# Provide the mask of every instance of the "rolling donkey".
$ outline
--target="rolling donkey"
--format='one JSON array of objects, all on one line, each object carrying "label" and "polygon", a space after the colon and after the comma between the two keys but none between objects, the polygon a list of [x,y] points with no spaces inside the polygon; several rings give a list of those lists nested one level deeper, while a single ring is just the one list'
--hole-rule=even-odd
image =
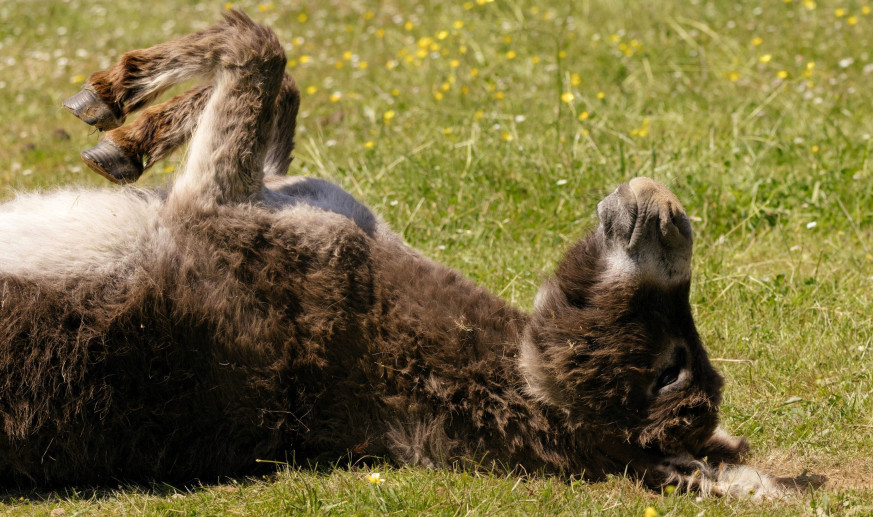
[{"label": "rolling donkey", "polygon": [[[622,185],[597,206],[600,225],[568,251],[537,294],[533,313],[522,312],[448,268],[407,247],[386,224],[337,186],[319,179],[287,177],[300,94],[285,70],[285,55],[274,33],[233,10],[216,26],[177,40],[125,54],[115,66],[91,76],[85,89],[64,104],[83,121],[109,132],[82,157],[96,171],[118,184],[135,181],[150,164],[190,139],[187,161],[170,189],[67,190],[22,195],[0,207],[0,486],[100,483],[113,479],[183,481],[252,472],[258,459],[327,464],[376,457],[428,467],[459,465],[599,478],[624,471],[653,487],[674,484],[708,493],[775,495],[795,484],[736,464],[748,445],[718,427],[722,378],[711,365],[694,325],[689,299],[692,229],[679,200],[663,186],[643,177]],[[200,76],[210,82],[146,110],[132,124],[122,125],[127,114],[147,106],[170,86]]]}]

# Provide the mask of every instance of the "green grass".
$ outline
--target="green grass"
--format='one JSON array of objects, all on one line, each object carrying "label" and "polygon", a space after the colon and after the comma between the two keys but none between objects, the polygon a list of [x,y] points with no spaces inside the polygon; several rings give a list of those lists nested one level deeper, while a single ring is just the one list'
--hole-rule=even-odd
[{"label": "green grass", "polygon": [[[278,32],[289,53],[289,68],[304,92],[293,172],[335,180],[386,218],[412,246],[457,269],[520,307],[530,308],[538,284],[567,246],[595,224],[595,203],[620,183],[640,174],[650,176],[674,189],[693,219],[696,241],[692,298],[701,335],[725,376],[724,421],[728,429],[748,437],[753,445],[752,462],[779,474],[824,473],[832,480],[823,490],[788,501],[762,504],[653,494],[620,477],[598,484],[382,467],[385,484],[366,484],[364,470],[282,471],[275,478],[176,491],[167,487],[12,495],[0,500],[0,514],[43,514],[60,507],[69,515],[366,514],[370,513],[642,515],[647,506],[679,515],[873,513],[873,177],[869,156],[873,139],[873,2],[736,1],[516,2],[453,2],[422,0],[324,3],[306,0],[236,3]],[[6,0],[0,7],[0,196],[59,185],[105,185],[105,181],[79,163],[78,152],[95,144],[98,137],[60,108],[61,100],[77,91],[84,78],[129,49],[143,47],[202,28],[216,20],[224,2],[114,2]],[[153,185],[168,182],[181,154],[159,164],[142,181]]]}]

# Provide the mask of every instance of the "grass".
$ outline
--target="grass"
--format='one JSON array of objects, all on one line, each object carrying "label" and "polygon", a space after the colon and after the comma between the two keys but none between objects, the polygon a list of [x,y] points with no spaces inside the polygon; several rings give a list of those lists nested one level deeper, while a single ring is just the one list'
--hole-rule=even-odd
[{"label": "grass", "polygon": [[[596,223],[594,207],[616,185],[638,175],[650,176],[674,189],[694,221],[696,245],[692,299],[702,337],[725,377],[724,422],[731,431],[747,436],[753,444],[752,463],[784,475],[807,470],[831,477],[824,489],[776,504],[694,499],[694,495],[658,496],[621,477],[595,484],[383,467],[384,485],[367,484],[365,470],[281,471],[274,478],[183,489],[160,487],[9,495],[0,500],[0,514],[46,514],[59,507],[68,515],[369,514],[642,514],[649,505],[663,515],[870,514],[873,510],[873,182],[869,154],[873,140],[873,1],[666,1],[579,2],[389,0],[378,2],[339,2],[325,10],[321,1],[237,2],[255,18],[274,27],[288,48],[289,68],[304,92],[296,157],[290,172],[332,178],[384,216],[412,246],[459,270],[520,307],[530,308],[538,284],[565,248]],[[224,2],[155,1],[144,11],[141,2],[76,0],[35,2],[13,0],[0,6],[0,198],[18,191],[72,184],[104,186],[106,182],[79,163],[78,152],[95,144],[98,137],[59,108],[90,72],[106,66],[122,52],[179,36],[215,22]],[[167,183],[180,155],[158,164],[143,182]]]}]

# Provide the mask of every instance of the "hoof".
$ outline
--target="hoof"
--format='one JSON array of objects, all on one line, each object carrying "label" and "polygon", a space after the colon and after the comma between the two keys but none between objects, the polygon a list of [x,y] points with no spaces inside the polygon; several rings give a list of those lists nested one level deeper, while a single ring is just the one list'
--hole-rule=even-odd
[{"label": "hoof", "polygon": [[117,184],[125,184],[134,182],[142,175],[144,168],[141,160],[126,153],[109,140],[103,140],[96,146],[81,153],[81,157],[87,166],[107,179]]},{"label": "hoof", "polygon": [[86,87],[75,95],[67,99],[63,102],[63,106],[74,115],[86,123],[93,126],[102,131],[114,129],[122,125],[124,119],[115,116],[110,106],[101,99],[92,91]]}]

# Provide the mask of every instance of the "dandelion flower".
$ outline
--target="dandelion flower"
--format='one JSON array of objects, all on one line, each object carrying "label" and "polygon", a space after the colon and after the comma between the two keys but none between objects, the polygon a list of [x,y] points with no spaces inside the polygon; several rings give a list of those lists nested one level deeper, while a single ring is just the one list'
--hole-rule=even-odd
[{"label": "dandelion flower", "polygon": [[228,2],[224,4],[224,8],[225,10],[229,10],[233,8],[234,6],[235,5],[231,2]]},{"label": "dandelion flower", "polygon": [[307,94],[311,95],[315,94],[318,90],[317,86],[313,85],[311,85],[307,87],[306,92]]},{"label": "dandelion flower", "polygon": [[650,506],[645,509],[644,513],[644,517],[659,517],[659,512],[653,507]]},{"label": "dandelion flower", "polygon": [[589,114],[587,111],[584,111],[579,114],[578,119],[579,121],[583,121],[588,119],[590,115]]},{"label": "dandelion flower", "polygon": [[358,68],[362,70],[367,69],[368,65],[368,62],[366,61],[361,61],[358,66]]},{"label": "dandelion flower", "polygon": [[452,129],[450,128],[444,128],[443,133],[445,135],[450,135],[452,133]]},{"label": "dandelion flower", "polygon": [[836,10],[835,8],[834,15],[838,18],[840,18],[846,15],[846,9],[842,8],[837,8]]},{"label": "dandelion flower", "polygon": [[446,30],[442,30],[438,32],[436,36],[438,40],[443,40],[447,38],[449,33]]},{"label": "dandelion flower", "polygon": [[754,46],[758,46],[762,44],[763,43],[763,39],[760,37],[756,37],[752,39],[751,42]]},{"label": "dandelion flower", "polygon": [[812,10],[816,9],[817,6],[815,1],[813,0],[803,0],[803,4],[806,9],[808,10]]},{"label": "dandelion flower", "polygon": [[505,95],[504,92],[500,91],[499,91],[494,94],[494,98],[497,100],[501,100],[503,99]]},{"label": "dandelion flower", "polygon": [[513,140],[513,135],[510,133],[506,131],[504,131],[501,135],[502,140],[506,141],[508,142]]},{"label": "dandelion flower", "polygon": [[581,83],[581,76],[577,73],[573,73],[571,76],[570,82],[572,86],[579,86]]},{"label": "dandelion flower", "polygon": [[373,141],[368,141],[364,143],[364,147],[367,149],[373,149],[375,145]]},{"label": "dandelion flower", "polygon": [[385,479],[381,477],[381,473],[376,472],[366,475],[366,481],[370,484],[379,485],[385,482]]},{"label": "dandelion flower", "polygon": [[454,20],[453,27],[456,29],[460,29],[464,27],[464,22],[461,20],[456,20],[455,22]]},{"label": "dandelion flower", "polygon": [[563,59],[566,58],[567,53],[563,50],[562,50],[558,52],[558,57],[559,59]]},{"label": "dandelion flower", "polygon": [[333,92],[330,96],[330,101],[333,102],[338,102],[342,97],[342,96],[341,92]]},{"label": "dandelion flower", "polygon": [[858,18],[855,16],[849,16],[846,20],[846,21],[849,26],[853,26],[857,24],[858,22]]},{"label": "dandelion flower", "polygon": [[299,58],[299,62],[302,64],[305,64],[309,62],[311,58],[310,57],[309,55],[303,55]]},{"label": "dandelion flower", "polygon": [[871,8],[868,6],[863,6],[861,9],[862,14],[867,15],[869,15],[871,12]]},{"label": "dandelion flower", "polygon": [[484,115],[484,114],[483,110],[477,110],[474,115],[474,120],[477,121],[481,120]]},{"label": "dandelion flower", "polygon": [[407,21],[404,25],[404,29],[408,31],[411,31],[415,26],[415,24],[411,21]]},{"label": "dandelion flower", "polygon": [[533,56],[532,58],[531,56],[531,61],[533,64],[537,64],[540,62],[540,58],[537,56]]},{"label": "dandelion flower", "polygon": [[450,65],[452,68],[456,68],[459,67],[460,63],[460,61],[456,59],[454,59],[450,61]]},{"label": "dandelion flower", "polygon": [[510,60],[515,59],[517,55],[516,51],[512,50],[510,50],[506,52],[506,58]]},{"label": "dandelion flower", "polygon": [[477,76],[479,72],[477,68],[472,68],[469,73],[471,77],[475,77]]},{"label": "dandelion flower", "polygon": [[175,169],[176,168],[172,165],[167,165],[169,166],[164,167],[163,172],[166,173],[172,173]]},{"label": "dandelion flower", "polygon": [[561,100],[566,103],[571,103],[574,99],[574,95],[570,92],[564,92],[561,96]]},{"label": "dandelion flower", "polygon": [[304,12],[303,12],[299,14],[297,18],[299,23],[305,23],[308,19],[308,15]]},{"label": "dandelion flower", "polygon": [[735,82],[739,80],[740,76],[739,72],[733,71],[728,74],[728,78],[731,82]]},{"label": "dandelion flower", "polygon": [[814,153],[818,153],[819,151],[819,146],[815,145],[814,144],[811,148],[811,152]]},{"label": "dandelion flower", "polygon": [[602,100],[605,98],[605,93],[601,91],[596,94],[597,99]]},{"label": "dandelion flower", "polygon": [[376,30],[376,36],[379,38],[385,37],[384,36],[386,32],[385,29],[381,28],[380,28]]},{"label": "dandelion flower", "polygon": [[789,76],[788,75],[787,71],[783,70],[781,70],[777,72],[777,77],[784,80],[785,79]]},{"label": "dandelion flower", "polygon": [[772,59],[772,55],[770,54],[765,54],[761,56],[760,55],[759,61],[762,63],[769,63]]},{"label": "dandelion flower", "polygon": [[369,20],[373,18],[376,15],[371,11],[367,11],[366,13],[365,11],[364,18],[365,20]]},{"label": "dandelion flower", "polygon": [[443,93],[440,91],[435,91],[433,95],[435,100],[437,100],[438,101],[443,99]]},{"label": "dandelion flower", "polygon": [[70,81],[72,84],[76,84],[81,83],[85,81],[85,76],[83,75],[76,75],[72,77],[71,77]]},{"label": "dandelion flower", "polygon": [[387,123],[391,121],[395,116],[395,111],[393,110],[388,110],[383,113],[383,120]]},{"label": "dandelion flower", "polygon": [[[397,90],[396,88],[391,91],[392,96],[398,96],[400,92],[398,88]],[[392,110],[392,115],[391,115],[393,118],[393,112]],[[387,115],[387,112],[386,113]]]}]

